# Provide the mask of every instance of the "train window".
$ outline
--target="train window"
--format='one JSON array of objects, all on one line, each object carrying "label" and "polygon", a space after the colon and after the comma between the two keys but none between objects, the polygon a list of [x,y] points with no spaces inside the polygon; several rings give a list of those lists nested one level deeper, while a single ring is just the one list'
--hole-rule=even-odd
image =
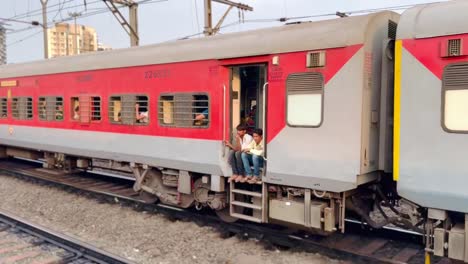
[{"label": "train window", "polygon": [[101,98],[99,97],[91,97],[91,102],[90,107],[91,105],[90,113],[91,111],[91,121],[100,121],[101,119]]},{"label": "train window", "polygon": [[324,83],[322,73],[307,72],[305,73],[295,73],[289,75],[286,82],[287,96],[287,108],[286,112],[288,125],[294,127],[318,127],[321,125],[323,118],[323,89]]},{"label": "train window", "polygon": [[164,126],[182,127],[205,128],[209,126],[209,100],[208,95],[204,94],[178,93],[173,95],[161,95],[159,101],[159,110],[158,119],[160,124]]},{"label": "train window", "polygon": [[81,95],[83,96],[79,96],[71,97],[71,105],[70,103],[71,111],[71,120],[78,121],[82,123],[88,123],[92,121],[101,121],[101,98],[97,96]]},{"label": "train window", "polygon": [[38,108],[39,118],[40,120],[53,121],[62,121],[63,119],[63,98],[61,97],[48,96],[46,97],[39,97]]},{"label": "train window", "polygon": [[0,98],[0,118],[7,118],[8,114],[7,102],[7,98]]},{"label": "train window", "polygon": [[20,120],[28,120],[33,118],[33,105],[32,98],[30,97],[13,97],[12,100],[12,114],[13,118]]},{"label": "train window", "polygon": [[442,120],[442,125],[446,131],[455,133],[460,132],[467,133],[468,131],[468,63],[458,63],[449,65],[444,70],[442,85],[442,103],[443,107]]},{"label": "train window", "polygon": [[71,115],[71,119],[75,121],[79,121],[80,119],[80,107],[79,98],[77,97],[71,97],[71,105],[70,103],[71,109],[70,108],[71,112],[70,110]]},{"label": "train window", "polygon": [[129,94],[125,95],[111,96],[109,102],[109,121],[116,124],[135,125],[147,125],[149,122],[149,103],[148,96],[142,95],[138,95]]},{"label": "train window", "polygon": [[160,123],[166,125],[170,125],[174,124],[174,96],[161,96],[160,99],[160,104],[159,117]]}]

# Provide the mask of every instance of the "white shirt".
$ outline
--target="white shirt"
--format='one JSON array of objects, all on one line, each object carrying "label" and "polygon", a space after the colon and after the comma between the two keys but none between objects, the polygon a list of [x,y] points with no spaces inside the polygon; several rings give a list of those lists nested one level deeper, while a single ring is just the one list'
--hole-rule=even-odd
[{"label": "white shirt", "polygon": [[249,147],[250,143],[253,141],[253,137],[251,135],[247,134],[245,134],[241,140],[242,140],[241,145],[241,149],[245,149]]}]

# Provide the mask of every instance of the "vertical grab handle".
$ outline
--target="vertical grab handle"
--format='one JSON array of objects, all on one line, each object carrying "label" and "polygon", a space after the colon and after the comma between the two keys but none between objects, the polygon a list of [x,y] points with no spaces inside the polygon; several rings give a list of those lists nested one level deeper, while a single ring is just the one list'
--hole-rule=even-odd
[{"label": "vertical grab handle", "polygon": [[266,99],[267,91],[267,87],[269,84],[267,81],[263,86],[262,97],[263,95],[262,113],[263,130],[264,144],[264,148],[265,148],[264,152],[264,156],[265,160],[267,158],[266,147],[267,144],[265,143],[266,141],[266,134],[267,128],[266,130],[267,125],[266,120],[266,112],[267,106],[266,108],[267,102],[267,97]]},{"label": "vertical grab handle", "polygon": [[222,125],[222,130],[223,128],[222,135],[222,156],[224,159],[225,155],[225,151],[226,143],[225,145],[226,135],[226,85],[223,85],[223,109],[222,114],[223,112]]}]

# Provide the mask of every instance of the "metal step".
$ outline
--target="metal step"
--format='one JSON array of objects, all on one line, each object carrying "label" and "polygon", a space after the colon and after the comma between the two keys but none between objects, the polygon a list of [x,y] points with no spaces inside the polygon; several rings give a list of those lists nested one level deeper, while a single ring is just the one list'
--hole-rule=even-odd
[{"label": "metal step", "polygon": [[262,223],[262,220],[258,218],[251,216],[246,215],[237,213],[232,213],[231,216],[241,219],[254,222],[258,223]]},{"label": "metal step", "polygon": [[256,197],[262,197],[262,193],[260,192],[255,192],[243,190],[237,189],[233,189],[232,192],[235,193],[251,196]]},{"label": "metal step", "polygon": [[231,203],[234,205],[257,210],[262,210],[262,207],[260,206],[248,203],[241,202],[237,201],[232,201]]}]

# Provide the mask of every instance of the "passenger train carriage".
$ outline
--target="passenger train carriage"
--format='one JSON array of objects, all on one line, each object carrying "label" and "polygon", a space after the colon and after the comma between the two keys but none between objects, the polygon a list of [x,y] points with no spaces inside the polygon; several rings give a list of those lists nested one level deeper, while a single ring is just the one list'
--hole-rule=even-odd
[{"label": "passenger train carriage", "polygon": [[[344,230],[345,217],[358,217],[377,229],[389,224],[428,233],[427,248],[437,254],[468,261],[468,239],[465,215],[468,211],[467,192],[464,186],[468,166],[463,163],[468,125],[468,47],[467,4],[464,0],[414,7],[401,16],[391,11],[315,22],[285,25],[281,27],[105,52],[0,67],[0,155],[43,160],[45,168],[69,170],[102,167],[115,170],[128,169],[136,179],[134,189],[150,202],[157,201],[179,207],[211,207],[226,221],[241,219],[262,223],[276,223],[325,234]],[[249,129],[264,128],[265,160],[262,184],[226,183],[231,174],[225,140],[232,140],[236,127],[249,113],[252,120]],[[374,211],[383,212],[383,221],[373,218]]]}]

